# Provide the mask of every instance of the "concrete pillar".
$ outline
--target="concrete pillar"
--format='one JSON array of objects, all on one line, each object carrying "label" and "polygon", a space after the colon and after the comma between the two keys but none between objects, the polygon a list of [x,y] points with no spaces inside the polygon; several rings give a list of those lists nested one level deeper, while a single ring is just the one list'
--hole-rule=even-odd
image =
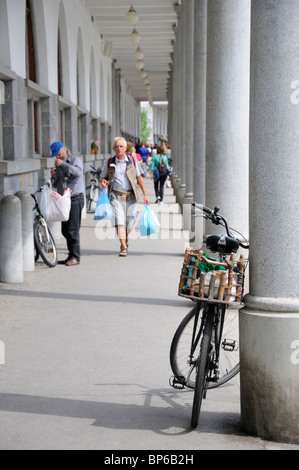
[{"label": "concrete pillar", "polygon": [[250,131],[250,294],[245,297],[245,308],[240,312],[241,410],[241,420],[245,430],[264,439],[299,443],[299,298],[298,281],[299,277],[298,252],[299,203],[298,178],[299,169],[298,156],[299,126],[295,124],[298,120],[298,105],[292,101],[292,84],[298,72],[299,16],[299,5],[297,0],[270,0],[264,1],[252,0],[252,23]]},{"label": "concrete pillar", "polygon": [[71,151],[72,155],[78,155],[79,152],[78,147],[78,112],[76,106],[74,106],[65,109],[65,144]]},{"label": "concrete pillar", "polygon": [[[207,85],[206,148],[206,205],[212,207],[219,206],[223,215],[227,217],[232,227],[244,233],[248,233],[248,156],[249,134],[249,75],[250,53],[250,0],[208,0],[207,46]],[[211,229],[215,232],[215,226]],[[213,227],[208,224],[208,228]]]},{"label": "concrete pillar", "polygon": [[[178,122],[179,118],[178,113],[179,110],[178,105],[179,98],[178,95],[178,91],[179,59],[178,55],[179,53],[179,22],[178,25],[173,27],[173,29],[176,35],[173,57],[173,76],[172,99],[172,114],[168,116],[173,120],[172,128],[172,137],[170,142],[172,149],[172,160],[173,168],[172,183],[176,191],[177,181],[179,177],[179,153],[178,130]],[[180,11],[181,7],[177,5],[174,7],[177,14],[179,20]]]},{"label": "concrete pillar", "polygon": [[25,272],[30,272],[35,270],[34,238],[33,231],[32,199],[31,196],[27,193],[23,191],[19,191],[15,196],[19,198],[21,202],[22,214],[22,232],[23,254],[23,268]]},{"label": "concrete pillar", "polygon": [[[207,0],[195,1],[194,10],[194,80],[193,89],[194,93],[193,108],[193,117],[194,115],[193,128],[193,200],[201,204],[205,204],[205,196],[206,152],[206,71],[207,49]],[[202,245],[203,231],[203,219],[193,216],[192,219],[191,230],[192,247],[195,249],[200,249]]]},{"label": "concrete pillar", "polygon": [[18,78],[15,80],[6,81],[6,96],[5,103],[2,110],[3,126],[3,151],[6,160],[16,160],[27,157],[27,150],[28,142],[27,131],[28,127],[27,102],[27,91],[24,79]]},{"label": "concrete pillar", "polygon": [[[194,45],[194,0],[189,0],[183,3],[186,5],[185,20],[186,27],[185,28],[185,58],[186,62],[185,73],[185,118],[184,125],[185,147],[185,163],[186,180],[185,178],[186,185],[183,203],[185,205],[191,204],[193,200],[193,118],[193,102],[194,96],[193,83]],[[184,218],[184,227],[186,230],[190,228],[190,217]]]},{"label": "concrete pillar", "polygon": [[205,178],[206,156],[206,72],[207,50],[207,0],[195,1],[194,20],[194,104],[193,113],[194,117],[193,140],[193,192],[194,200],[199,203],[205,204]]},{"label": "concrete pillar", "polygon": [[14,196],[10,195],[3,198],[0,202],[0,273],[0,282],[13,284],[16,283],[22,283],[24,279],[23,270],[22,230],[22,212],[20,199]]},{"label": "concrete pillar", "polygon": [[183,202],[183,198],[185,193],[186,187],[186,141],[185,130],[184,125],[186,117],[186,58],[185,54],[186,38],[186,31],[187,27],[186,22],[186,1],[183,1],[181,6],[180,31],[180,50],[179,55],[180,61],[179,65],[180,77],[179,89],[180,101],[180,107],[179,114],[180,118],[179,125],[179,130],[180,166],[179,182],[177,192],[177,199],[182,208]]},{"label": "concrete pillar", "polygon": [[0,105],[4,105],[5,103],[5,87],[4,82],[0,81]]}]

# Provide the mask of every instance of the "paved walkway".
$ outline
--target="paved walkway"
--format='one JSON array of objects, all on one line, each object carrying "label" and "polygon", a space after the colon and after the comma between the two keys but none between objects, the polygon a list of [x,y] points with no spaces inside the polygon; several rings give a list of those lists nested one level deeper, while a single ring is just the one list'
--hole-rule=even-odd
[{"label": "paved walkway", "polygon": [[[51,270],[42,263],[37,263],[35,272],[26,274],[24,285],[0,285],[0,339],[5,346],[5,364],[0,366],[0,449],[50,449],[177,450],[224,449],[239,450],[296,449],[295,446],[266,442],[243,433],[239,424],[239,389],[238,378],[224,388],[210,391],[203,405],[200,423],[196,431],[190,431],[190,419],[193,394],[189,391],[176,391],[170,387],[168,381],[171,374],[169,363],[169,350],[172,337],[180,321],[193,305],[176,295],[186,240],[180,230],[170,231],[171,239],[138,239],[130,241],[129,257],[118,258],[119,242],[112,237],[114,231],[97,227],[91,214],[82,223],[82,264],[77,267],[58,266]],[[64,240],[58,244],[60,259],[64,259],[66,252]]]}]

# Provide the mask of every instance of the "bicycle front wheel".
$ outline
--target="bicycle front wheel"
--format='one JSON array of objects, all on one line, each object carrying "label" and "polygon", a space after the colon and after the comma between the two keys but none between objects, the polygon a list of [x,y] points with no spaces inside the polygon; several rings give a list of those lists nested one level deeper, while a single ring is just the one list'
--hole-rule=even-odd
[{"label": "bicycle front wheel", "polygon": [[54,239],[47,225],[42,223],[41,220],[36,220],[34,224],[34,239],[36,250],[39,254],[45,263],[51,268],[57,266],[58,258],[56,246]]},{"label": "bicycle front wheel", "polygon": [[[200,341],[203,330],[203,325],[202,321],[204,309],[207,308],[207,303],[199,303],[188,313],[179,326],[174,336],[171,347],[170,354],[170,361],[172,370],[175,377],[182,383],[189,388],[194,389],[196,379],[195,358],[199,355]],[[238,374],[240,369],[239,362],[239,325],[238,318],[239,314],[238,309],[226,309],[222,337],[219,365],[219,380],[216,382],[210,382],[207,388],[214,388],[224,384]]]},{"label": "bicycle front wheel", "polygon": [[194,397],[192,411],[192,415],[191,424],[193,428],[196,428],[198,424],[204,391],[206,390],[207,386],[207,379],[209,359],[209,355],[211,347],[211,340],[214,318],[214,312],[212,308],[207,313],[206,318],[206,322],[202,338],[199,357],[197,358],[196,365],[196,377]]}]

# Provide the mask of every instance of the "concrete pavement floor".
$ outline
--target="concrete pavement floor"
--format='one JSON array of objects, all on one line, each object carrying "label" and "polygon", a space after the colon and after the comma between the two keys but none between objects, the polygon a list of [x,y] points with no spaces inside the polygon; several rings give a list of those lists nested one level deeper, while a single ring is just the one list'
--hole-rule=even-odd
[{"label": "concrete pavement floor", "polygon": [[[291,445],[268,442],[246,435],[239,426],[240,403],[238,378],[224,387],[210,391],[203,405],[199,425],[196,431],[190,431],[190,420],[193,394],[190,390],[179,391],[171,388],[168,381],[171,374],[169,362],[169,349],[174,332],[184,316],[192,307],[193,303],[176,296],[186,240],[180,231],[180,239],[170,240],[139,238],[130,241],[129,256],[123,259],[118,256],[119,246],[112,230],[108,230],[104,239],[102,230],[96,230],[92,214],[82,222],[82,261],[80,266],[68,268],[60,265],[51,270],[41,262],[37,263],[35,272],[26,273],[23,285],[0,285],[0,339],[5,347],[5,364],[0,365],[0,450],[38,449],[131,450],[291,450],[299,448]],[[58,245],[60,260],[67,255],[63,239]]]}]

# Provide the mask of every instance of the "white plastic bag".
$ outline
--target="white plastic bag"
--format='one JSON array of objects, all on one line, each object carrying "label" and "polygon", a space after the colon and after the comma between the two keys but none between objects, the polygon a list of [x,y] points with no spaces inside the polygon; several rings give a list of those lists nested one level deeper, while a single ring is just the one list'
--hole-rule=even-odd
[{"label": "white plastic bag", "polygon": [[43,186],[43,190],[41,193],[39,204],[40,209],[42,214],[47,221],[48,216],[49,204],[49,200],[51,191],[52,191],[49,184],[47,184]]},{"label": "white plastic bag", "polygon": [[67,188],[62,196],[52,190],[49,195],[48,207],[48,211],[47,222],[59,222],[68,221],[70,213],[71,205],[71,191]]}]

